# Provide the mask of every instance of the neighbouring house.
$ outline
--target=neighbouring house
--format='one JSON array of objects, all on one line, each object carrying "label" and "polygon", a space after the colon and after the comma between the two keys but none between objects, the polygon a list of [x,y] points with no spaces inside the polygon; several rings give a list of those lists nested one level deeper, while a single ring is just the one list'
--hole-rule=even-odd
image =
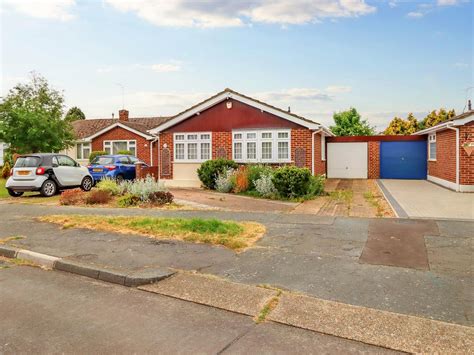
[{"label": "neighbouring house", "polygon": [[467,192],[474,192],[474,110],[470,110],[437,125],[415,133],[415,135],[423,136],[427,137],[427,178],[428,180],[456,191]]}]

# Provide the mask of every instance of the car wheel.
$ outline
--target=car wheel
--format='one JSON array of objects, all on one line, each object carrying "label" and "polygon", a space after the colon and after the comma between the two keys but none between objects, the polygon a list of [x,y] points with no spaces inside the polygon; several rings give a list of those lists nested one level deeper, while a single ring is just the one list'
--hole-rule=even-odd
[{"label": "car wheel", "polygon": [[84,191],[90,191],[92,189],[93,185],[93,182],[91,177],[87,176],[85,177],[84,177],[81,183],[80,188]]},{"label": "car wheel", "polygon": [[41,187],[40,192],[42,196],[47,197],[51,197],[55,195],[57,191],[57,187],[56,183],[52,180],[49,179],[45,181]]},{"label": "car wheel", "polygon": [[116,182],[119,183],[120,183],[124,181],[124,179],[123,175],[117,175],[116,178]]},{"label": "car wheel", "polygon": [[23,195],[23,192],[19,192],[9,189],[7,189],[9,195],[13,197],[19,197]]}]

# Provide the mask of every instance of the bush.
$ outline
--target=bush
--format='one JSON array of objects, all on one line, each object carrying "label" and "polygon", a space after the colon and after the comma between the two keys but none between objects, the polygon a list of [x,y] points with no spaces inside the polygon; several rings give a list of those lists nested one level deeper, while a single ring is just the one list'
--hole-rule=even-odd
[{"label": "bush", "polygon": [[60,196],[60,200],[59,201],[60,205],[76,205],[84,203],[86,195],[86,193],[77,187],[76,189],[72,189],[63,191]]},{"label": "bush", "polygon": [[162,205],[172,203],[174,198],[173,194],[171,192],[163,191],[156,191],[158,192],[154,192],[149,195],[149,202],[154,205]]},{"label": "bush", "polygon": [[126,194],[122,196],[121,196],[117,199],[117,203],[119,207],[128,207],[137,206],[140,202],[140,198],[137,196],[130,194]]},{"label": "bush", "polygon": [[121,150],[116,153],[119,155],[132,155],[132,156],[134,155],[131,151],[127,150]]},{"label": "bush", "polygon": [[166,191],[165,187],[161,184],[156,181],[152,176],[148,176],[144,179],[137,179],[133,181],[124,181],[120,186],[121,193],[128,193],[139,197],[142,202],[149,202],[151,194],[158,192]]},{"label": "bush", "polygon": [[260,179],[262,175],[270,175],[272,174],[274,169],[271,167],[267,165],[258,164],[248,165],[248,171],[249,189],[251,190],[255,190],[256,188],[255,182],[259,179]]},{"label": "bush", "polygon": [[309,169],[305,168],[300,168],[293,166],[287,166],[276,169],[274,172],[272,180],[278,192],[282,197],[287,198],[293,198],[302,197],[308,194],[309,188],[311,181],[311,173]]},{"label": "bush", "polygon": [[121,189],[115,180],[108,178],[104,178],[98,182],[97,187],[100,190],[108,192],[113,196],[119,195],[121,193]]},{"label": "bush", "polygon": [[93,190],[88,193],[87,194],[85,198],[85,203],[88,204],[106,204],[111,201],[112,197],[110,193],[106,191],[95,189],[97,190]]},{"label": "bush", "polygon": [[211,189],[215,189],[216,187],[215,183],[218,175],[223,173],[229,169],[235,169],[239,166],[233,160],[221,159],[217,159],[215,160],[209,160],[203,163],[197,171],[200,180],[205,187]]},{"label": "bush", "polygon": [[220,192],[227,193],[231,191],[234,187],[234,169],[227,169],[224,173],[219,173],[215,183],[216,185],[216,190]]},{"label": "bush", "polygon": [[248,170],[246,166],[240,166],[238,170],[235,175],[235,185],[234,189],[236,193],[242,192],[246,192],[249,188],[249,185]]},{"label": "bush", "polygon": [[92,162],[93,161],[95,157],[105,155],[109,154],[108,153],[104,151],[92,151],[89,156],[89,162]]},{"label": "bush", "polygon": [[263,197],[271,197],[275,195],[277,191],[272,180],[273,178],[272,174],[270,173],[263,173],[255,182],[255,188],[259,195]]},{"label": "bush", "polygon": [[311,176],[310,181],[307,197],[311,197],[324,194],[325,181],[325,177],[322,175],[317,175],[315,176]]},{"label": "bush", "polygon": [[6,160],[1,171],[1,176],[3,179],[7,179],[10,175],[11,167],[9,162],[7,161]]}]

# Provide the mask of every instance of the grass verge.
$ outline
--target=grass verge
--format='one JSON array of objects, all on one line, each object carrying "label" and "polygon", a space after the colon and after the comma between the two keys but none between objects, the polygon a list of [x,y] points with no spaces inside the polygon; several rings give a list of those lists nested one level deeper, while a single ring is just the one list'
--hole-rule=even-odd
[{"label": "grass verge", "polygon": [[8,192],[5,187],[6,183],[6,180],[1,178],[0,179],[0,198],[8,198],[9,196]]},{"label": "grass verge", "polygon": [[252,222],[241,222],[223,221],[215,219],[209,219],[195,218],[191,219],[173,218],[109,216],[60,215],[51,215],[37,218],[41,221],[58,224],[66,228],[82,228],[127,234],[139,234],[160,239],[176,239],[190,242],[222,245],[228,248],[238,251],[252,246],[256,241],[262,237],[265,232],[265,227],[260,224]]}]

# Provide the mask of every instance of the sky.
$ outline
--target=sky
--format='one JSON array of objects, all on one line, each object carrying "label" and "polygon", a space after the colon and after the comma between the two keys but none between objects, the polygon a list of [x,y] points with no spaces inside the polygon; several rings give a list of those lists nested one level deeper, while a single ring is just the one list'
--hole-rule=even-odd
[{"label": "sky", "polygon": [[88,118],[109,117],[123,107],[129,110],[131,117],[173,115],[228,87],[276,106],[293,112],[329,126],[334,113],[354,106],[370,124],[382,130],[394,116],[405,117],[412,111],[420,120],[430,111],[442,107],[462,112],[468,98],[473,96],[473,50],[473,2],[466,0],[428,0],[412,1],[390,0],[241,0],[235,1],[193,0],[0,0],[1,76],[0,96],[4,96],[16,83],[27,81],[32,71],[44,75],[55,89],[64,91],[66,107],[79,106]]}]

